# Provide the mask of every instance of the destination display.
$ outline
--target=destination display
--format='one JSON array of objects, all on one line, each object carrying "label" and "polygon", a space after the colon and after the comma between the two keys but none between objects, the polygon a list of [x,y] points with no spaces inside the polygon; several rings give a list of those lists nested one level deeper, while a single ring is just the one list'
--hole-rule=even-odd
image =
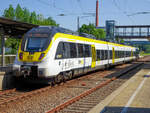
[{"label": "destination display", "polygon": [[30,33],[26,36],[29,37],[42,37],[40,38],[44,37],[44,38],[49,36],[49,34],[41,33]]}]

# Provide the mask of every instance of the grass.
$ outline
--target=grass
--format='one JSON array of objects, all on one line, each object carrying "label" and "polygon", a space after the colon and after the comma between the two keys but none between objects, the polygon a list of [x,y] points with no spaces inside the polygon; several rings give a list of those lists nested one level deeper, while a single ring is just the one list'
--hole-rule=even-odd
[{"label": "grass", "polygon": [[148,53],[140,52],[140,56],[145,56],[150,55],[150,53]]}]

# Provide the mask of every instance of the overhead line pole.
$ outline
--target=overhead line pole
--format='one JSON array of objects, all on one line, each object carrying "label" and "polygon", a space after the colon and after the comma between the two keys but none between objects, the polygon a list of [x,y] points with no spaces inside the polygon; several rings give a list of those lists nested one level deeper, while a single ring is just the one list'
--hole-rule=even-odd
[{"label": "overhead line pole", "polygon": [[77,18],[77,29],[79,32],[80,22],[79,24],[80,20],[79,22],[79,15]]}]

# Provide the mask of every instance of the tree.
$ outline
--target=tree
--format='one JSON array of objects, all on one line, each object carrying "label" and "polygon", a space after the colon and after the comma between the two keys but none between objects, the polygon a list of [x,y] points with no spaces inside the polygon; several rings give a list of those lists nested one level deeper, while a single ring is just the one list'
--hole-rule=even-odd
[{"label": "tree", "polygon": [[19,4],[18,4],[16,8],[15,13],[16,20],[18,20],[23,21],[24,15],[24,13],[22,9]]},{"label": "tree", "polygon": [[58,26],[60,25],[56,24],[56,20],[55,22],[51,17],[46,18],[48,19],[43,19],[43,21],[38,21],[38,24],[41,25],[47,25]]},{"label": "tree", "polygon": [[99,39],[105,39],[106,35],[105,31],[103,30],[105,29],[97,29],[99,35]]},{"label": "tree", "polygon": [[20,39],[12,38],[7,38],[6,43],[5,41],[5,45],[8,49],[9,48],[13,49],[11,50],[11,54],[16,54],[17,52],[18,46],[19,48]]},{"label": "tree", "polygon": [[122,39],[120,41],[120,43],[124,44],[122,43],[126,42]]},{"label": "tree", "polygon": [[56,21],[51,18],[53,17],[43,18],[45,17],[41,14],[36,14],[36,13],[35,11],[31,12],[26,8],[23,8],[23,10],[19,4],[18,4],[15,10],[12,6],[13,5],[9,5],[9,8],[4,10],[4,12],[3,16],[11,19],[15,19],[20,21],[34,24],[41,25],[48,25],[59,26],[56,22]]},{"label": "tree", "polygon": [[94,25],[95,24],[91,24],[87,25],[83,24],[81,28],[80,27],[79,32],[81,32],[94,35],[96,38],[97,39],[104,39],[105,37],[105,33],[103,29],[96,29]]},{"label": "tree", "polygon": [[3,16],[11,19],[14,19],[15,15],[15,13],[13,12],[15,12],[13,7],[11,6],[13,5],[9,5],[9,8],[4,10],[4,12]]},{"label": "tree", "polygon": [[26,8],[24,8],[23,13],[23,22],[25,22],[29,23],[30,21],[30,13],[28,9]]},{"label": "tree", "polygon": [[34,10],[31,14],[30,19],[30,23],[35,24],[37,24],[37,17],[35,12]]}]

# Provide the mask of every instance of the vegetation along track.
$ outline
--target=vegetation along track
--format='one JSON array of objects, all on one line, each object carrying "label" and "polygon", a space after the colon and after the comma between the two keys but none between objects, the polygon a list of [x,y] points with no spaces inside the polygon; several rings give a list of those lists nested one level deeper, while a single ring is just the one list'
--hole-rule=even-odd
[{"label": "vegetation along track", "polygon": [[[103,86],[108,83],[115,80],[116,75],[120,77],[119,72],[115,73],[116,74],[111,74],[127,66],[131,67],[131,64],[124,64],[126,65],[122,65],[116,66],[116,67],[109,70],[104,71],[100,71],[93,73],[88,74],[87,76],[83,76],[79,78],[74,79],[70,81],[68,81],[64,84],[57,85],[53,87],[52,88],[48,86],[44,88],[37,89],[32,91],[26,92],[17,93],[15,92],[13,97],[10,93],[8,97],[8,99],[2,99],[5,100],[10,100],[8,101],[3,101],[3,105],[2,103],[0,106],[0,111],[2,110],[7,113],[8,112],[12,111],[13,112],[25,112],[27,111],[31,113],[34,112],[41,113],[47,111],[48,111],[49,108],[54,108],[57,106],[57,110],[54,111],[66,112],[64,111],[68,109],[73,110],[78,108],[82,108],[85,109],[84,106],[88,108],[88,109],[97,104],[95,102],[91,103],[89,103],[89,106],[86,106],[85,104],[81,105],[82,101],[87,98],[89,98],[89,101],[91,95],[95,94],[95,97],[98,95],[96,93],[100,87],[101,91],[103,88],[102,86],[98,85],[99,84],[103,85]],[[70,98],[73,104],[67,103],[67,105],[64,105],[62,106],[68,107],[62,110],[62,107],[61,102],[62,103],[66,103]],[[102,98],[104,92],[108,92],[108,89],[111,91],[107,94],[110,94],[112,90],[112,89],[108,87],[106,91],[106,88],[105,91],[102,91],[103,93],[99,93],[99,96],[100,94]],[[121,85],[118,85],[121,82],[119,81],[117,85],[114,86],[118,87]],[[133,63],[136,65],[140,65],[142,63]],[[75,108],[74,108],[71,106],[75,104],[77,104]],[[16,103],[16,107],[14,104],[11,103],[14,102]],[[78,103],[74,102],[79,99]],[[32,106],[32,109],[30,108],[29,110],[29,106]],[[86,94],[82,93],[84,92],[88,92]],[[78,95],[80,95],[80,97],[75,97]],[[103,81],[107,81],[107,83],[106,83]],[[87,96],[85,95],[89,94],[89,96]],[[76,99],[74,101],[74,98],[78,98]],[[95,99],[93,98],[92,100],[94,101]],[[23,101],[27,101],[27,103],[26,103]],[[25,109],[20,109],[23,107]],[[60,108],[58,105],[59,105],[61,106]],[[5,104],[4,103],[7,103],[7,105]],[[80,107],[77,106],[80,105]],[[125,70],[124,73],[126,72]],[[17,94],[16,96],[15,93]],[[10,108],[8,109],[5,108]],[[45,96],[44,94],[45,92]],[[88,101],[87,104],[88,105]]]}]

